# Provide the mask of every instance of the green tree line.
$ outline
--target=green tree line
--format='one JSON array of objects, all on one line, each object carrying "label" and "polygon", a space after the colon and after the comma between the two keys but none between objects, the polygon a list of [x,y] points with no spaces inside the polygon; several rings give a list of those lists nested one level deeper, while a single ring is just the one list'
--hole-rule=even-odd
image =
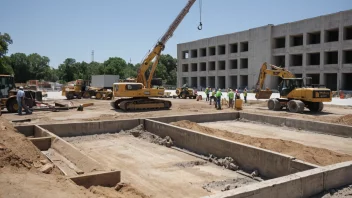
[{"label": "green tree line", "polygon": [[[24,83],[30,80],[42,80],[55,82],[58,81],[62,83],[72,81],[78,79],[91,80],[91,76],[104,74],[119,75],[121,80],[130,77],[135,78],[140,64],[135,64],[128,63],[123,59],[119,57],[111,57],[102,63],[96,62],[78,62],[73,58],[67,58],[59,65],[57,69],[49,66],[50,60],[48,57],[34,53],[27,55],[23,53],[16,53],[6,56],[9,46],[13,42],[9,34],[0,34],[0,74],[13,74],[15,77],[15,81],[19,83]],[[163,79],[165,84],[172,85],[176,85],[176,76],[177,60],[168,54],[160,56],[159,62],[154,75],[159,78]]]}]

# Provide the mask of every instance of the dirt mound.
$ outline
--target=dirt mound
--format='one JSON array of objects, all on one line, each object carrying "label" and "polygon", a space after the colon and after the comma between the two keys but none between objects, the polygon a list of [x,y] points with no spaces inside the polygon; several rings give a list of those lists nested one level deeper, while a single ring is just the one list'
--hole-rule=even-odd
[{"label": "dirt mound", "polygon": [[319,148],[307,146],[294,142],[285,140],[266,138],[259,138],[240,134],[234,133],[224,130],[219,130],[199,125],[196,123],[185,120],[171,123],[173,125],[193,130],[207,134],[212,135],[230,140],[247,144],[266,149],[285,154],[292,156],[298,159],[318,165],[323,166],[337,163],[352,160],[352,156],[344,154],[342,154],[322,148]]},{"label": "dirt mound", "polygon": [[124,197],[133,198],[146,198],[150,197],[146,195],[136,189],[129,184],[122,184],[119,188],[113,189],[115,188],[111,188],[99,186],[93,186],[89,188],[90,191],[95,194],[101,196],[105,198],[126,198]]},{"label": "dirt mound", "polygon": [[352,114],[349,114],[342,116],[337,119],[336,119],[335,123],[347,125],[352,125]]},{"label": "dirt mound", "polygon": [[46,159],[37,148],[24,136],[16,131],[12,125],[7,121],[0,117],[0,168],[8,165],[19,168],[26,168],[31,169],[37,161],[40,165],[40,160]]},{"label": "dirt mound", "polygon": [[45,174],[39,171],[39,169],[44,161],[48,161],[44,155],[23,135],[17,132],[11,124],[5,119],[0,117],[0,184],[1,188],[0,193],[0,197],[59,197],[75,197],[79,198],[90,197],[96,197],[94,194],[83,188],[76,185],[68,179],[62,176],[60,171],[55,167],[51,169],[50,174]]}]

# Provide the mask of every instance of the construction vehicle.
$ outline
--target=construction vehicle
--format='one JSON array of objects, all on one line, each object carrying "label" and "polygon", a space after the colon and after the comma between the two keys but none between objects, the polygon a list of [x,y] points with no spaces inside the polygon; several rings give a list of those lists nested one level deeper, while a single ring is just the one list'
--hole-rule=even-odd
[{"label": "construction vehicle", "polygon": [[[14,77],[9,75],[1,75],[0,73],[0,101],[1,99],[0,106],[2,111],[5,107],[9,113],[14,113],[18,111],[17,94],[18,89],[17,89],[15,84],[14,81]],[[38,101],[42,101],[42,93],[41,91],[37,91],[24,89],[26,99],[25,100],[26,105],[30,108],[34,106],[36,106],[36,102]]]},{"label": "construction vehicle", "polygon": [[62,96],[67,96],[65,97],[69,100],[76,98],[79,99],[83,98],[88,99],[92,97],[95,97],[95,99],[111,99],[112,97],[112,90],[102,88],[98,87],[90,87],[89,85],[89,81],[85,81],[81,79],[79,79],[74,82],[69,83],[65,86],[62,87]]},{"label": "construction vehicle", "polygon": [[[157,99],[153,99],[150,97],[160,97],[164,96],[165,88],[161,86],[162,84],[161,79],[153,79],[154,73],[158,63],[161,53],[164,49],[166,43],[171,37],[178,26],[184,18],[196,0],[189,0],[185,7],[181,11],[165,33],[143,60],[139,69],[138,69],[136,81],[134,82],[124,82],[114,83],[113,86],[114,97],[123,97],[111,103],[112,107],[116,109],[121,109],[125,111],[133,110],[152,109],[169,109],[172,105],[170,101]],[[148,80],[146,77],[146,73],[149,68],[150,70]],[[154,59],[154,63],[152,65],[150,64]]]},{"label": "construction vehicle", "polygon": [[196,99],[197,95],[197,91],[191,88],[189,88],[187,84],[185,84],[180,88],[176,88],[176,97],[180,98],[185,99],[188,97],[190,99]]},{"label": "construction vehicle", "polygon": [[[276,111],[285,108],[292,112],[299,113],[303,112],[305,107],[314,112],[321,112],[323,109],[323,102],[332,102],[332,93],[330,89],[323,87],[319,85],[312,85],[310,82],[311,78],[305,78],[305,83],[303,78],[295,78],[295,75],[289,71],[283,68],[277,66],[264,63],[260,69],[260,73],[258,79],[255,98],[258,99],[269,99],[267,105],[270,110],[274,110]],[[267,75],[276,76],[283,78],[279,85],[278,90],[280,94],[280,98],[271,98],[272,91],[268,89],[264,90],[260,90],[262,89]],[[268,65],[272,68],[267,70]]]}]

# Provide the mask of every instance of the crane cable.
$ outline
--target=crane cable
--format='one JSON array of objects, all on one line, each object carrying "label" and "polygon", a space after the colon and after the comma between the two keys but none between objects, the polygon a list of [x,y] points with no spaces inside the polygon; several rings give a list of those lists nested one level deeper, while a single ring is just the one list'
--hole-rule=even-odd
[{"label": "crane cable", "polygon": [[202,30],[202,17],[201,19],[202,15],[202,0],[199,0],[199,4],[200,18],[200,22],[198,28],[198,30]]}]

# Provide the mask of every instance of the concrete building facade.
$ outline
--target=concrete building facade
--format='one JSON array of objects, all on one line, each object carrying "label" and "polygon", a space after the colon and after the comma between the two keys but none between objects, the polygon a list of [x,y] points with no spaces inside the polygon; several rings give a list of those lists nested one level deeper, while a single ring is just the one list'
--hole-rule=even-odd
[{"label": "concrete building facade", "polygon": [[[181,86],[186,83],[191,87],[203,88],[208,86],[218,88],[242,88],[246,87],[252,89],[256,85],[261,65],[266,62],[283,67],[294,73],[298,77],[312,77],[312,83],[324,85],[333,90],[341,89],[344,90],[352,90],[352,10],[332,14],[279,25],[268,25],[243,31],[199,40],[186,43],[178,44],[177,49],[178,66],[177,73],[177,85]],[[278,77],[269,76],[264,85],[272,89],[276,89],[280,81]]]}]

